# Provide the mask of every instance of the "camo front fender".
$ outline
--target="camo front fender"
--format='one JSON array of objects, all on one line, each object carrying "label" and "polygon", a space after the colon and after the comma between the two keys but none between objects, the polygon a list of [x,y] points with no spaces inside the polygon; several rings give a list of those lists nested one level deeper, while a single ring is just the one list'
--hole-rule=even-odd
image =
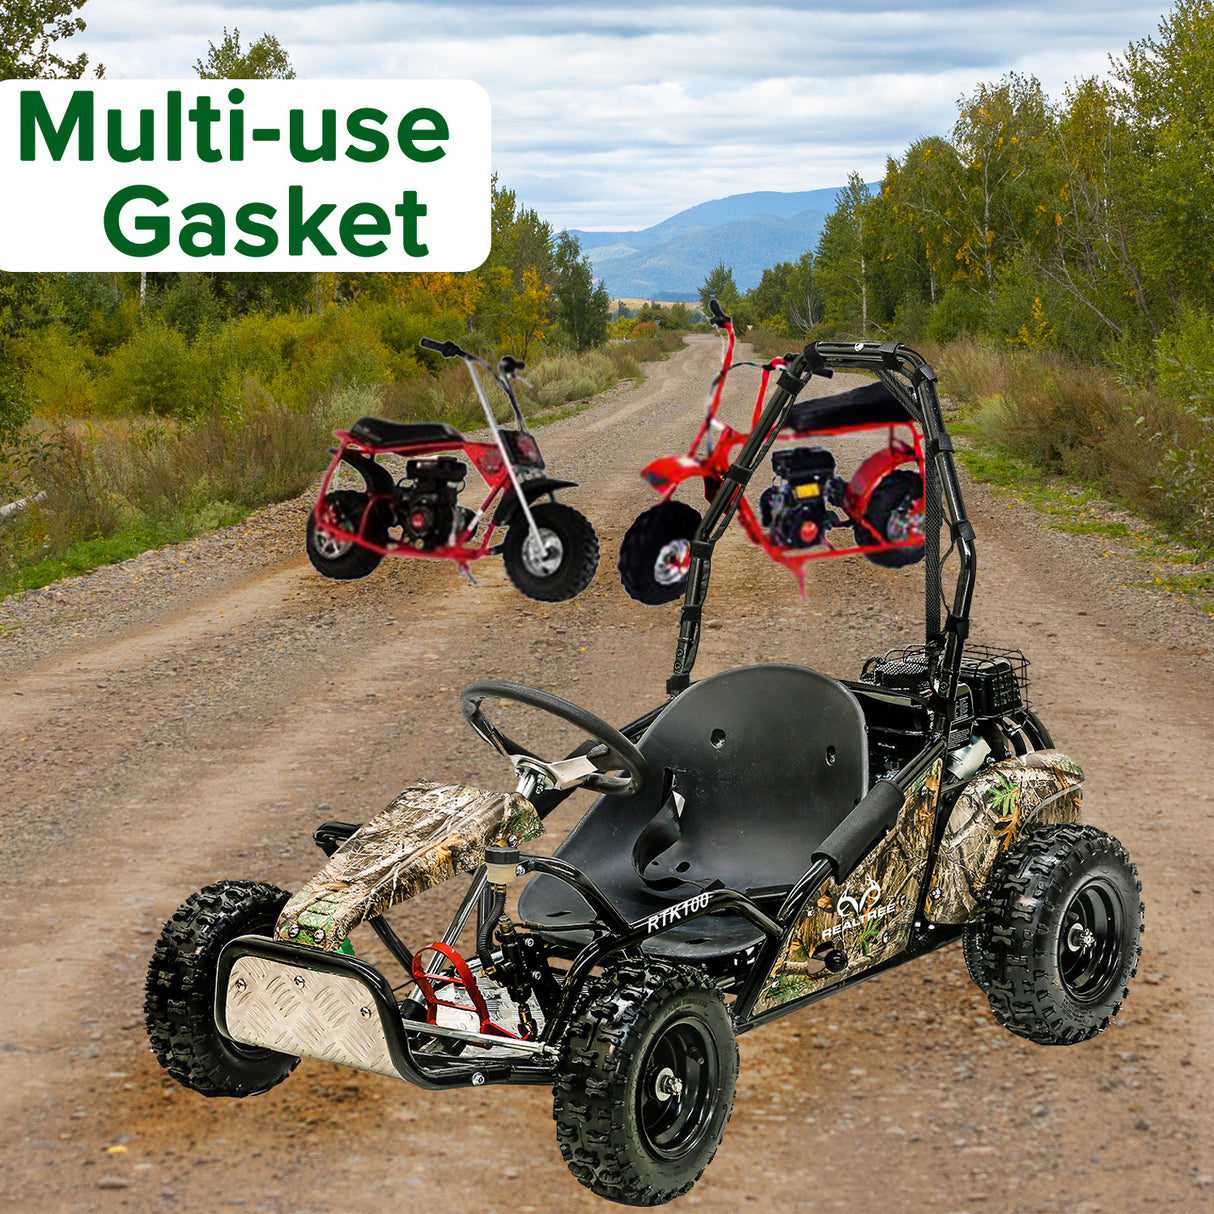
[{"label": "camo front fender", "polygon": [[466,786],[421,782],[404,790],[389,807],[357,830],[332,856],[321,871],[287,902],[276,925],[275,938],[313,946],[326,951],[338,950],[356,925],[462,872],[471,873],[483,862],[485,846],[513,837],[520,842],[537,837],[543,830],[536,809],[519,793],[500,794]]}]

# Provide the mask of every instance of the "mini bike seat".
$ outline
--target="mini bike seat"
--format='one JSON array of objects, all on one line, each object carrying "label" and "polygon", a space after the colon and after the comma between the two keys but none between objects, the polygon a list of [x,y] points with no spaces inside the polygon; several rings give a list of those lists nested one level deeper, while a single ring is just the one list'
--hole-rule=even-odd
[{"label": "mini bike seat", "polygon": [[373,417],[364,417],[357,420],[349,429],[350,436],[362,444],[372,447],[393,447],[416,443],[448,442],[461,444],[464,435],[446,423],[400,423]]},{"label": "mini bike seat", "polygon": [[802,400],[793,405],[785,425],[799,436],[821,431],[836,431],[864,425],[885,424],[904,424],[912,421],[911,415],[883,383],[875,381],[851,390],[826,396]]}]

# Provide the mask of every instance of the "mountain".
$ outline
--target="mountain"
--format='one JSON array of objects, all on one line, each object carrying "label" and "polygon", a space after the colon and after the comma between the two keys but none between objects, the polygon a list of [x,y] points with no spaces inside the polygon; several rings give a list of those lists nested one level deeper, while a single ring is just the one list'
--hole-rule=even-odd
[{"label": "mountain", "polygon": [[700,286],[718,261],[730,266],[739,289],[745,291],[757,285],[764,270],[780,261],[793,261],[815,247],[840,187],[798,192],[753,192],[700,203],[641,231],[572,231],[613,298],[640,298],[666,300],[697,300]]}]

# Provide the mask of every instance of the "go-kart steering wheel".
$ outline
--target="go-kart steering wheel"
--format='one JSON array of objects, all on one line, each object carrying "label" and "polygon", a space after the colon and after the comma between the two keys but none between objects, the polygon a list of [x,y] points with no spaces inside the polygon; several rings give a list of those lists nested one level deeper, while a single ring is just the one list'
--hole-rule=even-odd
[{"label": "go-kart steering wheel", "polygon": [[[648,779],[648,763],[636,746],[617,730],[575,704],[540,690],[505,681],[487,680],[470,685],[461,695],[460,704],[462,714],[478,735],[507,757],[519,756],[532,759],[551,770],[555,765],[546,762],[499,731],[486,716],[480,707],[483,700],[489,697],[512,701],[542,710],[581,729],[600,745],[584,755],[592,770],[579,774],[575,784],[600,793],[625,796],[638,792]],[[622,776],[603,774],[616,768],[623,768],[627,774]]]}]

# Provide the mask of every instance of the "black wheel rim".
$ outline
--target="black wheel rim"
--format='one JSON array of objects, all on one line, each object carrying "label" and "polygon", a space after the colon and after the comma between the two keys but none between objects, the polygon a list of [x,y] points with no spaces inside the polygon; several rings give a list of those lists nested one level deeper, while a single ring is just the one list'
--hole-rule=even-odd
[{"label": "black wheel rim", "polygon": [[1091,1004],[1102,1000],[1114,984],[1120,981],[1123,959],[1122,941],[1125,919],[1120,900],[1111,885],[1101,880],[1093,880],[1079,888],[1069,903],[1063,916],[1058,945],[1058,968],[1061,981],[1068,995],[1078,1003]]},{"label": "black wheel rim", "polygon": [[701,1142],[711,1123],[719,1076],[719,1061],[715,1043],[707,1027],[696,1019],[684,1018],[665,1025],[649,1048],[642,1065],[637,1095],[637,1123],[644,1145],[656,1158],[677,1159],[688,1154]]}]

